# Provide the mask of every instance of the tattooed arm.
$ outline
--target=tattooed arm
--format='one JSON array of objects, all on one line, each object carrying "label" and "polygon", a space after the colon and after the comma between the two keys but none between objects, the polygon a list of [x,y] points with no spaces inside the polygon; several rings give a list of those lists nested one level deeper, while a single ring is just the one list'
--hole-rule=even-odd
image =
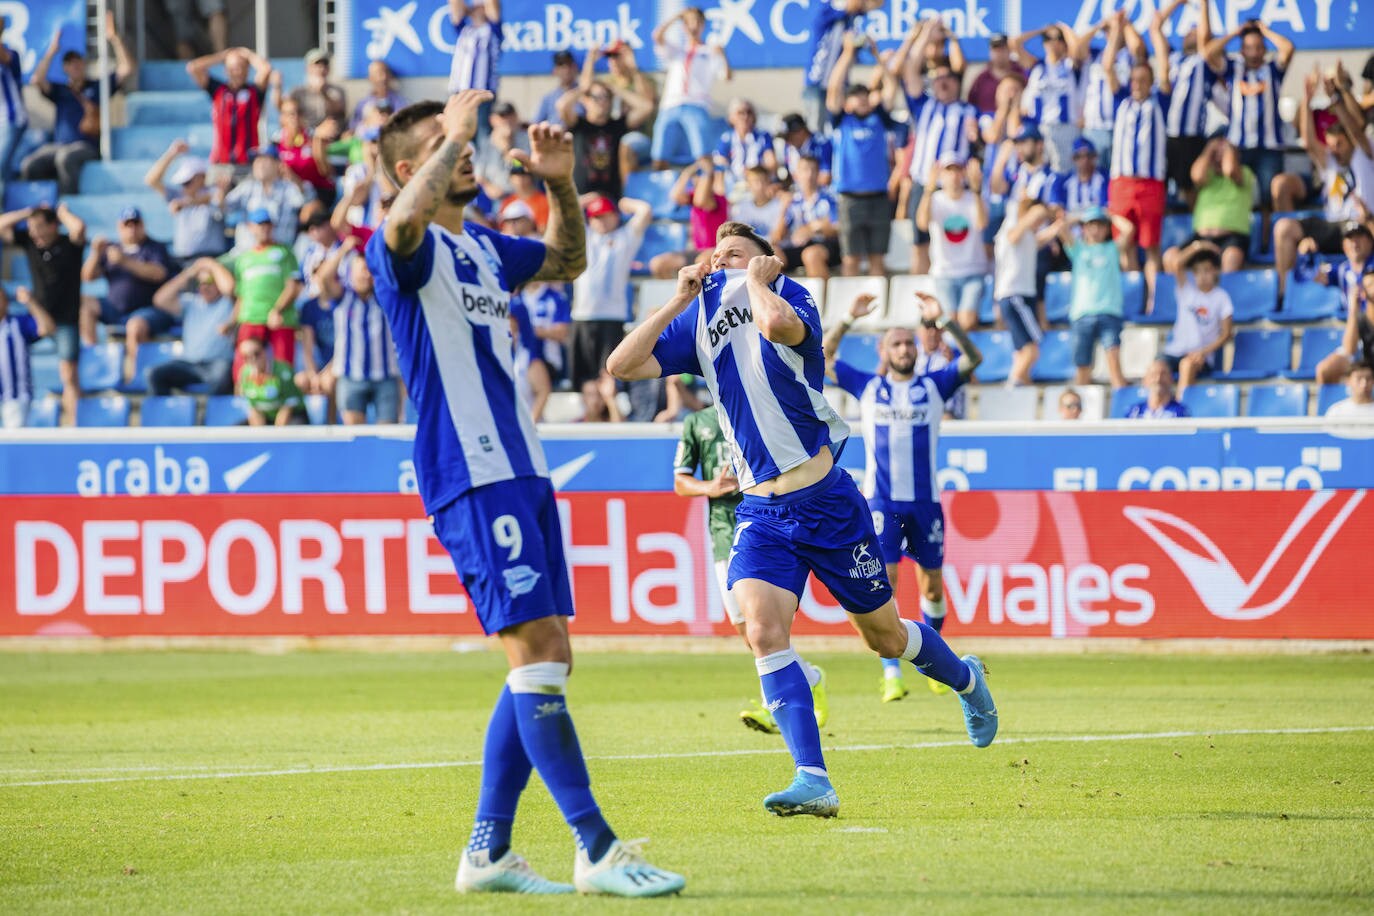
[{"label": "tattooed arm", "polygon": [[543,240],[546,247],[545,260],[531,281],[572,281],[582,274],[586,267],[586,229],[582,211],[573,182],[573,147],[571,135],[559,127],[545,123],[533,125],[529,128],[530,150],[527,167],[531,173],[544,179],[550,203],[549,218]]}]

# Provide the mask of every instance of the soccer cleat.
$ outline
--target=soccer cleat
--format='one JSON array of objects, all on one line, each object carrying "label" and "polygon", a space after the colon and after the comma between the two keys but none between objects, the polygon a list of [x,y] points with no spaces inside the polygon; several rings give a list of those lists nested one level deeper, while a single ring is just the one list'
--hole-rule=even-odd
[{"label": "soccer cleat", "polygon": [[963,708],[967,731],[971,741],[976,747],[985,747],[991,744],[998,730],[998,713],[986,682],[986,668],[978,657],[972,654],[963,656],[961,660],[969,666],[974,680],[974,686],[970,693],[957,695]]},{"label": "soccer cleat", "polygon": [[926,679],[927,685],[931,692],[937,695],[942,695],[951,691],[949,686],[928,677]]},{"label": "soccer cleat", "polygon": [[901,677],[883,677],[882,682],[882,702],[887,703],[901,700],[908,695],[909,691]]},{"label": "soccer cleat", "polygon": [[824,670],[820,666],[812,665],[818,676],[818,680],[811,688],[815,720],[818,728],[824,728],[827,722],[829,714],[828,697],[826,687],[826,678]]},{"label": "soccer cleat", "polygon": [[828,818],[837,816],[839,808],[838,798],[829,778],[798,771],[792,784],[787,789],[765,796],[764,806],[767,811],[782,817],[805,815]]},{"label": "soccer cleat", "polygon": [[751,707],[740,712],[740,719],[745,726],[751,729],[768,734],[779,734],[779,729],[769,710],[757,701],[751,701]]},{"label": "soccer cleat", "polygon": [[515,893],[541,895],[574,893],[574,886],[547,880],[536,873],[525,859],[510,849],[498,861],[481,864],[475,863],[470,855],[464,850],[455,881],[455,889],[461,893]]},{"label": "soccer cleat", "polygon": [[681,875],[658,868],[647,862],[638,851],[643,841],[622,842],[616,839],[602,858],[595,864],[591,863],[582,849],[578,850],[575,864],[574,881],[577,891],[584,894],[601,894],[625,897],[652,897],[680,892],[685,885],[685,878]]}]

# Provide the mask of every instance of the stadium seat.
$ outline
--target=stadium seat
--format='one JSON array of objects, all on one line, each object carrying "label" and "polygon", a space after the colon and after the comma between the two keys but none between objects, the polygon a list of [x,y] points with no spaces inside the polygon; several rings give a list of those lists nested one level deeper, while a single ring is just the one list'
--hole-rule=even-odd
[{"label": "stadium seat", "polygon": [[26,426],[30,428],[57,428],[59,423],[61,408],[61,402],[59,398],[44,396],[40,395],[31,402],[26,422]]},{"label": "stadium seat", "polygon": [[1067,323],[1070,310],[1072,286],[1070,271],[1048,273],[1046,278],[1045,291],[1045,317],[1050,324]]},{"label": "stadium seat", "polygon": [[[9,262],[8,279],[19,285],[32,287],[32,277],[30,264],[27,256],[22,252],[16,249],[12,249],[10,255]],[[7,290],[12,300],[15,298],[13,291]],[[11,305],[18,304],[12,301]]]},{"label": "stadium seat", "polygon": [[79,357],[78,374],[79,384],[83,392],[96,392],[118,388],[122,380],[122,371],[123,349],[113,342],[82,347]]},{"label": "stadium seat", "polygon": [[140,209],[148,236],[165,243],[170,242],[173,232],[172,216],[163,197],[145,190],[139,193],[126,192],[104,195],[76,195],[63,198],[72,212],[87,223],[89,236],[103,234],[113,237],[117,231],[119,214],[126,206],[135,206]]},{"label": "stadium seat", "polygon": [[208,427],[222,427],[244,425],[247,421],[247,402],[240,396],[210,396],[206,402],[204,425]]},{"label": "stadium seat", "polygon": [[1277,211],[1272,213],[1269,222],[1269,238],[1265,238],[1263,231],[1264,222],[1258,212],[1252,214],[1250,244],[1247,259],[1250,263],[1263,264],[1272,264],[1275,260],[1272,242],[1272,229],[1281,219],[1288,218],[1302,219],[1311,216],[1322,216],[1322,210],[1303,210],[1301,211]]},{"label": "stadium seat", "polygon": [[1146,400],[1148,396],[1147,388],[1140,386],[1128,386],[1113,391],[1111,397],[1109,418],[1114,419],[1124,418],[1129,410],[1134,404]]},{"label": "stadium seat", "polygon": [[870,373],[876,372],[879,362],[879,356],[877,350],[881,335],[875,334],[850,334],[841,340],[837,355],[839,359],[859,370]]},{"label": "stadium seat", "polygon": [[1288,274],[1284,300],[1281,308],[1270,312],[1266,317],[1273,322],[1308,322],[1343,317],[1340,290],[1335,286],[1308,280],[1294,280],[1291,270]]},{"label": "stadium seat", "polygon": [[62,387],[58,360],[55,349],[44,341],[39,341],[46,346],[39,351],[36,344],[30,355],[30,366],[31,380],[35,397],[42,397],[45,392],[60,392]]},{"label": "stadium seat", "polygon": [[1143,296],[1138,300],[1139,310],[1134,312],[1128,311],[1124,315],[1128,322],[1144,325],[1171,325],[1175,322],[1177,314],[1176,281],[1173,274],[1162,272],[1157,277],[1154,303],[1151,312],[1147,314],[1143,312],[1144,300]]},{"label": "stadium seat", "polygon": [[124,192],[145,193],[147,189],[143,182],[143,177],[154,163],[155,159],[136,159],[132,160],[93,160],[84,164],[80,178],[79,189],[80,194],[111,194]]},{"label": "stadium seat", "polygon": [[1123,315],[1143,314],[1144,284],[1143,276],[1140,271],[1124,272],[1122,278],[1123,306]]},{"label": "stadium seat", "polygon": [[110,396],[86,397],[77,402],[76,423],[77,427],[99,427],[103,428],[124,427],[128,425],[130,413],[130,404],[128,399],[121,395],[108,395]]},{"label": "stadium seat", "polygon": [[1314,378],[1317,365],[1325,358],[1337,350],[1342,344],[1344,329],[1339,327],[1308,327],[1303,332],[1297,369],[1280,373],[1286,378],[1296,380],[1310,380]]},{"label": "stadium seat", "polygon": [[149,369],[180,357],[182,350],[181,341],[154,341],[140,344],[136,357],[135,377],[132,381],[121,386],[121,390],[130,392],[141,393],[146,390],[146,374]]},{"label": "stadium seat", "polygon": [[329,400],[326,395],[318,394],[312,394],[304,397],[306,411],[311,425],[322,426],[329,425]]},{"label": "stadium seat", "polygon": [[551,392],[547,401],[543,413],[542,422],[551,423],[568,423],[580,421],[584,415],[584,405],[581,394],[577,392]]},{"label": "stadium seat", "polygon": [[664,304],[675,294],[677,280],[646,279],[639,282],[635,298],[635,323],[642,322],[650,312]]},{"label": "stadium seat", "polygon": [[209,98],[204,91],[197,89],[175,91],[138,91],[129,93],[125,101],[126,123],[131,126],[189,125],[211,121]]},{"label": "stadium seat", "polygon": [[997,319],[997,312],[993,292],[994,285],[991,278],[984,285],[984,291],[979,303],[978,314],[978,321],[980,325],[991,326],[995,324]]},{"label": "stadium seat", "polygon": [[1187,213],[1180,214],[1168,214],[1163,220],[1161,232],[1161,249],[1166,250],[1172,247],[1181,247],[1193,236],[1193,222],[1191,214]]},{"label": "stadium seat", "polygon": [[1289,368],[1291,362],[1292,334],[1288,329],[1248,329],[1237,332],[1233,346],[1233,357],[1230,371],[1216,373],[1214,377],[1219,380],[1241,381],[1261,379],[1279,376]]},{"label": "stadium seat", "polygon": [[987,421],[1026,421],[1035,419],[1041,391],[1036,386],[1021,386],[1010,388],[1000,385],[982,386],[978,389],[977,410],[977,419]]},{"label": "stadium seat", "polygon": [[660,254],[683,251],[688,247],[686,227],[679,222],[653,222],[646,232],[639,250],[635,256],[633,271],[636,275],[646,275],[649,271],[649,263],[652,258]]},{"label": "stadium seat", "polygon": [[[142,91],[184,91],[196,88],[196,85],[186,71],[185,62],[176,60],[154,60],[140,62],[138,84]],[[223,66],[218,66],[209,71],[217,78],[223,80]]]},{"label": "stadium seat", "polygon": [[1249,389],[1247,415],[1253,417],[1297,417],[1306,416],[1308,411],[1308,387],[1301,384],[1254,385]]},{"label": "stadium seat", "polygon": [[140,407],[140,422],[142,427],[181,427],[194,426],[197,406],[195,397],[186,395],[177,396],[152,396],[144,398]]},{"label": "stadium seat", "polygon": [[1070,330],[1052,330],[1045,333],[1040,343],[1039,357],[1031,369],[1031,379],[1036,382],[1066,381],[1074,375],[1075,368],[1073,364],[1073,344]]},{"label": "stadium seat", "polygon": [[5,211],[13,211],[46,204],[55,206],[58,201],[58,189],[57,182],[52,180],[38,181],[25,181],[13,180],[4,184],[3,206]]},{"label": "stadium seat", "polygon": [[[1143,377],[1150,364],[1154,361],[1160,350],[1160,332],[1154,327],[1133,327],[1129,326],[1123,329],[1121,337],[1120,357],[1123,374],[1129,379]],[[1094,368],[1094,377],[1106,378],[1106,364],[1104,351],[1097,347]]]},{"label": "stadium seat", "polygon": [[885,278],[880,276],[862,277],[832,277],[827,281],[823,322],[828,325],[838,322],[848,313],[849,308],[856,296],[862,293],[870,293],[878,297],[870,313],[854,322],[852,330],[859,333],[878,330],[887,325],[886,316],[888,300],[888,284]]},{"label": "stadium seat", "polygon": [[982,383],[1000,382],[1006,380],[1010,371],[1013,353],[1010,333],[1006,331],[997,331],[974,331],[969,334],[971,341],[982,351],[984,359],[975,372],[976,380]]},{"label": "stadium seat", "polygon": [[1324,415],[1332,405],[1348,397],[1348,392],[1344,384],[1329,384],[1320,386],[1318,390],[1317,415]]},{"label": "stadium seat", "polygon": [[684,221],[690,219],[690,207],[677,205],[672,201],[670,193],[678,174],[674,169],[636,171],[626,177],[624,190],[625,196],[646,201],[652,206],[655,218]]},{"label": "stadium seat", "polygon": [[1239,387],[1232,385],[1195,385],[1185,389],[1180,398],[1193,417],[1235,417],[1239,415]]},{"label": "stadium seat", "polygon": [[205,157],[209,156],[213,139],[212,127],[208,118],[202,123],[183,125],[141,126],[114,127],[111,131],[111,144],[113,156],[116,160],[135,159],[157,159],[176,139],[185,139],[190,146],[192,154]]},{"label": "stadium seat", "polygon": [[904,274],[911,270],[911,251],[913,243],[913,227],[911,219],[898,219],[891,222],[888,250],[884,257],[884,268],[890,274]]},{"label": "stadium seat", "polygon": [[[920,308],[915,296],[916,292],[933,293],[935,288],[934,279],[926,275],[901,274],[893,277],[888,288],[888,307],[885,324],[896,326],[915,328],[920,321]],[[834,317],[838,320],[839,312]]]},{"label": "stadium seat", "polygon": [[1251,323],[1270,315],[1277,300],[1277,276],[1274,270],[1266,268],[1225,273],[1221,276],[1220,285],[1230,296],[1234,310],[1233,321],[1237,324]]},{"label": "stadium seat", "polygon": [[1091,420],[1099,420],[1105,418],[1107,401],[1106,387],[1099,385],[1049,385],[1043,387],[1042,419],[1058,419],[1058,404],[1063,392],[1071,388],[1077,393],[1082,404],[1080,419]]}]

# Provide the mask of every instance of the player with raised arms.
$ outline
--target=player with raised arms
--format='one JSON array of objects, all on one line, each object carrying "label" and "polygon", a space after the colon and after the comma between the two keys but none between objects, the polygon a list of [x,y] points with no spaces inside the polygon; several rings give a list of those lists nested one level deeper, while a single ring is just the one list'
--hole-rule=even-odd
[{"label": "player with raised arms", "polygon": [[651,865],[616,837],[599,810],[564,695],[572,658],[567,621],[574,613],[557,508],[544,457],[529,411],[516,393],[509,314],[510,291],[529,281],[571,281],[585,269],[585,229],[572,180],[572,137],[550,124],[531,125],[527,169],[545,181],[552,204],[544,241],[511,237],[464,221],[464,207],[478,195],[472,162],[478,107],[492,97],[485,90],[463,90],[442,103],[424,101],[395,112],[380,132],[381,161],[389,179],[400,189],[387,219],[366,247],[366,260],[375,277],[376,295],[390,323],[405,384],[418,412],[414,457],[419,489],[439,540],[450,553],[484,631],[498,634],[511,668],[487,728],[475,825],[457,871],[456,888],[464,892],[571,893],[575,887],[546,880],[510,848],[513,816],[533,768],[546,785],[576,838],[575,890],[624,896],[652,896],[680,891],[685,879]]},{"label": "player with raised arms", "polygon": [[[823,342],[828,376],[859,401],[866,454],[866,473],[863,492],[869,504],[881,554],[890,582],[895,584],[903,551],[916,562],[922,621],[936,631],[941,632],[945,617],[942,571],[944,556],[944,518],[936,475],[936,455],[940,425],[946,405],[982,361],[982,354],[958,324],[942,317],[943,308],[933,295],[917,292],[923,327],[949,333],[960,347],[958,362],[918,375],[916,371],[918,348],[912,328],[890,327],[879,341],[888,371],[883,376],[861,371],[836,357],[840,343],[853,321],[872,312],[874,296],[857,296],[846,315],[827,332]],[[901,678],[900,659],[884,658],[884,702],[901,699],[907,692]],[[927,682],[936,693],[948,692],[946,686],[931,678]]]},{"label": "player with raised arms", "polygon": [[628,335],[608,360],[608,370],[619,379],[639,380],[686,372],[704,377],[717,406],[744,497],[739,506],[727,582],[738,598],[765,697],[795,762],[796,772],[791,786],[764,798],[764,809],[778,815],[836,816],[840,804],[824,763],[809,685],[790,642],[790,630],[809,571],[814,573],[839,601],[870,648],[883,657],[901,657],[959,693],[971,742],[984,747],[995,737],[998,715],[976,658],[958,659],[932,627],[900,618],[878,550],[870,512],[853,479],[834,462],[850,431],[822,396],[824,361],[820,315],[806,288],[783,275],[772,245],[744,223],[728,222],[720,226],[711,262],[682,269],[674,296]]}]

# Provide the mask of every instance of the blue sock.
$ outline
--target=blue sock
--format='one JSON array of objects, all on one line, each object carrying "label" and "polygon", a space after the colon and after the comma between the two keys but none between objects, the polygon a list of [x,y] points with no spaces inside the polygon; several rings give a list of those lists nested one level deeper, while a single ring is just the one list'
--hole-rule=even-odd
[{"label": "blue sock", "polygon": [[922,596],[920,604],[923,622],[937,633],[941,632],[945,618],[944,597],[934,601]]},{"label": "blue sock", "polygon": [[971,684],[972,674],[968,667],[949,647],[936,630],[926,624],[902,620],[908,631],[908,648],[902,655],[925,675],[961,693]]},{"label": "blue sock", "polygon": [[788,649],[755,660],[765,699],[797,767],[824,772],[825,768],[810,686],[794,651]]},{"label": "blue sock", "polygon": [[514,704],[510,690],[507,686],[499,696],[491,716],[485,738],[481,784],[474,826],[467,848],[469,855],[476,859],[483,852],[491,863],[499,860],[509,848],[513,821],[520,796],[528,781],[532,766],[521,742],[516,724]]},{"label": "blue sock", "polygon": [[901,675],[901,667],[902,659],[881,658],[884,677],[899,678]]},{"label": "blue sock", "polygon": [[568,668],[567,664],[544,662],[513,669],[508,677],[514,708],[514,717],[524,749],[574,833],[578,844],[592,862],[600,861],[615,839],[615,835],[602,815],[590,789],[590,780],[575,729],[566,705],[564,694]]}]

